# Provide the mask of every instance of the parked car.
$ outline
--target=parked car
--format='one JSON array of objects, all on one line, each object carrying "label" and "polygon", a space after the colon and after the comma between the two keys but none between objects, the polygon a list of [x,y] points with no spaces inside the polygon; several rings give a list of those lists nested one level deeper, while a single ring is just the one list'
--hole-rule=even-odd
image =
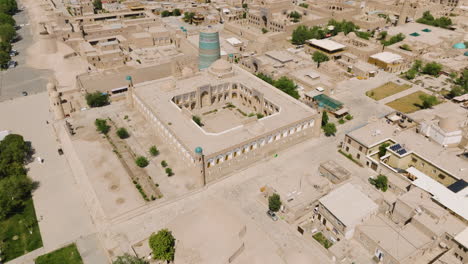
[{"label": "parked car", "polygon": [[269,210],[268,209],[267,214],[273,221],[277,221],[278,219],[278,218],[274,212]]},{"label": "parked car", "polygon": [[14,57],[14,56],[18,55],[18,51],[13,49],[10,51],[10,57]]},{"label": "parked car", "polygon": [[8,68],[11,69],[16,67],[17,66],[17,62],[15,61],[12,61],[8,62]]},{"label": "parked car", "polygon": [[23,96],[27,96],[29,94],[25,91],[23,91],[22,94]]}]

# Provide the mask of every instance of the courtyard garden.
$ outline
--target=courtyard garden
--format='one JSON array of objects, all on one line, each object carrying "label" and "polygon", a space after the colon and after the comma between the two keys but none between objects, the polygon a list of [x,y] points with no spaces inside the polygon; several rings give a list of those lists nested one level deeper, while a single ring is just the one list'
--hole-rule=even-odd
[{"label": "courtyard garden", "polygon": [[35,260],[35,264],[83,264],[83,262],[79,252],[76,246],[76,244],[71,244],[67,246],[56,250],[47,254],[40,256]]},{"label": "courtyard garden", "polygon": [[388,82],[378,87],[366,92],[366,95],[371,98],[377,101],[398,93],[408,89],[412,86],[407,84],[400,85],[393,82]]},{"label": "courtyard garden", "polygon": [[316,241],[320,243],[321,245],[327,249],[331,247],[334,244],[326,238],[321,232],[317,232],[319,233],[314,234],[313,237]]},{"label": "courtyard garden", "polygon": [[[431,107],[440,103],[436,98],[434,101],[434,97],[430,96],[422,91],[418,91],[403,97],[397,99],[386,104],[388,106],[400,112],[407,113],[411,113],[423,109]],[[427,105],[425,98],[429,101],[431,98],[433,102],[430,102],[430,105]]]}]

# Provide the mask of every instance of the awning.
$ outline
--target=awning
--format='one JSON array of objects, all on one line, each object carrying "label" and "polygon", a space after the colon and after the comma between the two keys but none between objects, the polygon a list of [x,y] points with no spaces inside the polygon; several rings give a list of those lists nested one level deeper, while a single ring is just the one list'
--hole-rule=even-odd
[{"label": "awning", "polygon": [[348,109],[344,107],[334,112],[334,114],[340,116],[345,114],[348,113],[349,109]]}]

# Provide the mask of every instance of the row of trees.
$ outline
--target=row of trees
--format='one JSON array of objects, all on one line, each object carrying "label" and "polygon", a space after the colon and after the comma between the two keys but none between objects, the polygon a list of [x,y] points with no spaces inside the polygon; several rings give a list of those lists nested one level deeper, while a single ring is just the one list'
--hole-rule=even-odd
[{"label": "row of trees", "polygon": [[161,12],[161,16],[163,17],[176,16],[180,16],[182,13],[180,9],[175,9],[172,11],[165,10]]},{"label": "row of trees", "polygon": [[322,39],[326,37],[337,35],[338,33],[342,32],[346,35],[351,32],[355,32],[357,36],[363,38],[367,39],[373,34],[366,32],[358,32],[359,27],[350,21],[343,20],[339,21],[333,19],[330,20],[325,28],[319,27],[320,26],[309,27],[302,25],[298,26],[292,33],[292,43],[296,45],[300,45],[304,44],[306,40],[313,39]]},{"label": "row of trees", "polygon": [[34,185],[30,178],[27,175],[27,171],[24,165],[30,158],[33,152],[33,151],[29,142],[25,142],[22,135],[12,134],[6,136],[0,143],[0,219],[5,219],[17,211],[22,209],[26,202],[30,197]]},{"label": "row of trees", "polygon": [[416,20],[416,22],[429,25],[443,28],[447,28],[452,25],[452,22],[450,18],[443,16],[438,18],[434,18],[434,16],[429,12],[431,11],[425,11],[422,17]]},{"label": "row of trees", "polygon": [[260,73],[256,75],[257,77],[274,86],[289,95],[296,99],[297,99],[301,98],[297,90],[297,86],[294,82],[294,81],[284,76],[279,78],[280,79],[275,80],[268,76],[262,73]]},{"label": "row of trees", "polygon": [[456,74],[453,79],[454,85],[449,94],[450,97],[461,96],[459,95],[467,94],[468,92],[468,69],[465,69],[461,75],[457,77]]},{"label": "row of trees", "polygon": [[415,61],[410,69],[405,73],[405,77],[410,80],[415,78],[419,73],[435,76],[437,77],[440,73],[442,69],[442,65],[435,62],[431,62],[427,63],[424,66],[421,60],[415,60]]},{"label": "row of trees", "polygon": [[15,38],[16,34],[15,27],[16,23],[12,16],[18,11],[17,4],[15,0],[0,0],[0,65],[2,68],[5,67],[10,60],[10,52],[12,48],[11,41]]},{"label": "row of trees", "polygon": [[380,40],[383,46],[389,46],[402,41],[405,39],[405,35],[401,33],[398,34],[393,36],[389,39],[388,40],[386,39],[387,35],[387,32],[385,31],[380,33]]},{"label": "row of trees", "polygon": [[337,131],[336,126],[334,123],[329,122],[329,118],[327,112],[324,110],[322,114],[322,120],[321,125],[324,132],[327,137],[334,135],[332,136],[334,136]]}]

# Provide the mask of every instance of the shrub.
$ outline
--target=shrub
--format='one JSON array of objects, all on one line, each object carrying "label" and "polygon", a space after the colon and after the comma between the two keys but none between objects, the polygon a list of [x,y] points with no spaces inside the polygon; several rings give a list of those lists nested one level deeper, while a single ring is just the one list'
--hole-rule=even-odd
[{"label": "shrub", "polygon": [[130,136],[128,132],[125,128],[121,127],[123,128],[119,128],[116,132],[116,134],[117,134],[119,138],[124,139],[128,138]]},{"label": "shrub", "polygon": [[159,151],[156,146],[151,146],[149,149],[149,153],[153,156],[155,156],[159,155]]},{"label": "shrub", "polygon": [[438,76],[440,72],[442,69],[442,65],[435,62],[430,62],[432,63],[428,63],[423,67],[422,71],[425,75],[426,74],[434,76]]},{"label": "shrub", "polygon": [[154,259],[159,260],[171,261],[174,259],[175,251],[175,239],[172,234],[168,229],[163,229],[154,234],[154,233],[150,236],[149,241],[149,247],[151,248],[153,257]]},{"label": "shrub", "polygon": [[422,101],[422,108],[425,109],[430,108],[438,103],[437,97],[436,97],[432,95],[420,95],[420,97],[419,97]]},{"label": "shrub", "polygon": [[379,147],[379,153],[378,151],[379,158],[385,156],[387,149],[388,146],[389,148],[390,144],[388,143],[383,143],[385,144],[381,144]]},{"label": "shrub", "polygon": [[269,209],[270,211],[275,212],[279,211],[280,208],[282,204],[280,197],[280,195],[276,193],[275,193],[271,195],[268,200],[269,204],[268,203]]},{"label": "shrub", "polygon": [[345,117],[346,120],[352,120],[353,118],[353,116],[349,114],[348,113]]},{"label": "shrub", "polygon": [[338,120],[339,125],[340,124],[344,124],[345,122],[346,121],[342,118]]},{"label": "shrub", "polygon": [[383,190],[381,191],[386,192],[388,188],[388,180],[386,176],[384,175],[380,175],[376,178],[377,179],[369,178],[369,183],[373,185],[378,189]]},{"label": "shrub", "polygon": [[307,9],[309,6],[310,5],[306,3],[302,3],[300,4],[299,5],[299,6]]},{"label": "shrub", "polygon": [[135,161],[136,165],[142,168],[146,167],[149,163],[147,159],[145,158],[146,157],[141,156],[137,157]]},{"label": "shrub", "polygon": [[105,93],[97,92],[93,92],[95,93],[90,93],[86,94],[85,98],[87,103],[90,107],[101,107],[109,104],[109,95]]},{"label": "shrub", "polygon": [[202,121],[201,123],[201,118],[198,116],[194,116],[196,115],[192,116],[192,120],[199,126],[201,126],[199,127],[203,126]]},{"label": "shrub", "polygon": [[107,125],[107,121],[104,119],[96,119],[95,121],[95,125],[98,131],[103,134],[107,134],[109,131],[111,126]]},{"label": "shrub", "polygon": [[161,166],[163,167],[167,167],[168,165],[168,163],[164,160],[162,161],[161,162]]},{"label": "shrub", "polygon": [[173,174],[173,172],[171,168],[166,168],[165,171],[168,176],[172,176]]}]

